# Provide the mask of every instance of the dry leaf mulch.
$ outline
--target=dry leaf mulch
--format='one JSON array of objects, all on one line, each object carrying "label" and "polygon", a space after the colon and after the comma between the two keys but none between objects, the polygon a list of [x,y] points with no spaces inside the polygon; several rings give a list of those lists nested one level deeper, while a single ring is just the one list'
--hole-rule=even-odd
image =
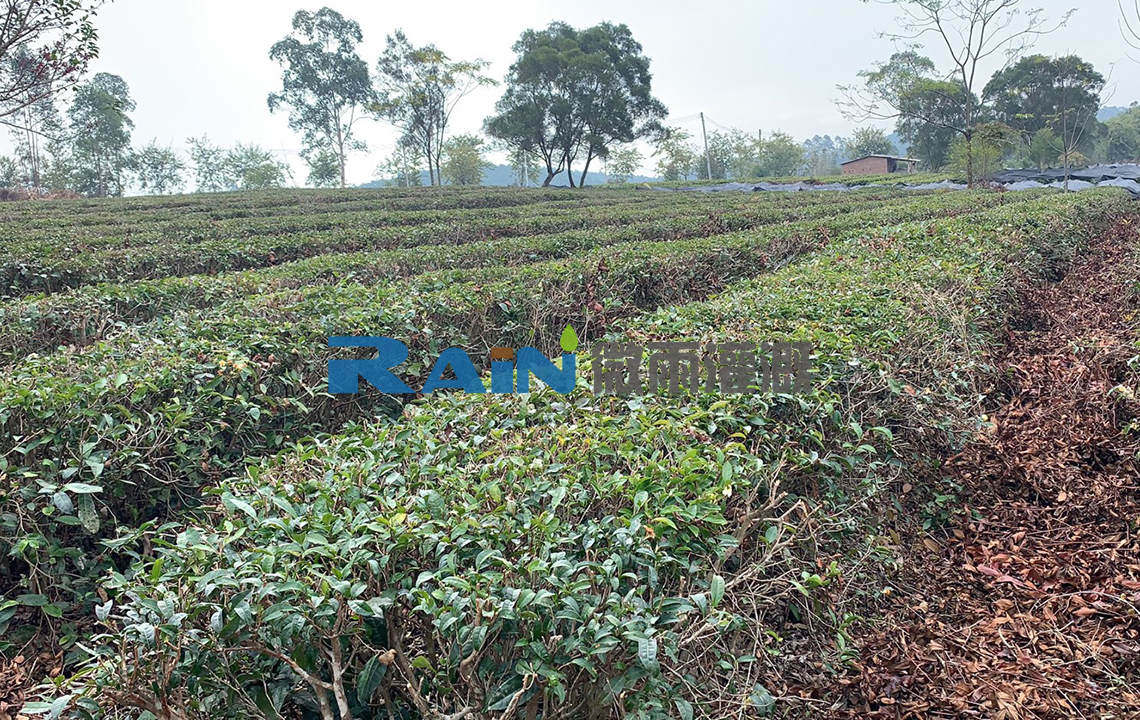
[{"label": "dry leaf mulch", "polygon": [[20,655],[10,659],[0,657],[0,720],[15,720],[17,713],[27,700],[25,688],[31,684],[24,656]]},{"label": "dry leaf mulch", "polygon": [[1010,329],[1002,358],[1008,401],[991,417],[991,425],[947,466],[961,487],[967,517],[941,545],[916,533],[899,594],[881,622],[857,639],[861,650],[852,675],[838,679],[844,717],[889,718],[1140,718],[1140,433],[1127,428],[1140,417],[1140,405],[1134,396],[1137,374],[1127,361],[1137,354],[1136,307],[1128,275],[1138,234],[1135,225],[1123,221],[1095,242],[1088,258],[1057,283],[1023,290],[1021,328]]}]

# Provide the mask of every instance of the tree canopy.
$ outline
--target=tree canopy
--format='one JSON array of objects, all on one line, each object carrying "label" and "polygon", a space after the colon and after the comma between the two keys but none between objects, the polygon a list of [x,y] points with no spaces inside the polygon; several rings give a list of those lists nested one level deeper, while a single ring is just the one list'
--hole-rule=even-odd
[{"label": "tree canopy", "polygon": [[237,143],[233,148],[227,151],[223,159],[223,167],[227,185],[236,189],[244,190],[265,189],[284,187],[290,179],[291,175],[289,167],[284,161],[276,159],[271,152],[255,144],[247,144]]},{"label": "tree canopy", "polygon": [[444,160],[441,167],[442,177],[449,185],[478,185],[482,182],[484,169],[490,165],[483,156],[484,141],[476,135],[464,134],[450,138],[444,143],[443,154]]},{"label": "tree canopy", "polygon": [[430,181],[434,185],[441,182],[441,164],[449,121],[458,102],[477,87],[495,84],[493,80],[481,74],[489,64],[481,59],[470,61],[453,61],[434,45],[415,48],[401,30],[388,37],[386,49],[378,63],[376,100],[370,109],[375,116],[388,120],[403,132],[401,143],[416,150],[427,163]]},{"label": "tree canopy", "polygon": [[1101,104],[1100,96],[1106,80],[1090,63],[1075,55],[1052,58],[1039,54],[1024,57],[1014,64],[996,73],[985,86],[984,96],[996,119],[1021,132],[1027,141],[1041,130],[1047,129],[1059,140],[1058,155],[1066,148],[1090,150],[1098,131],[1097,113]]},{"label": "tree canopy", "polygon": [[697,162],[697,154],[691,144],[691,134],[679,128],[667,128],[655,138],[653,157],[657,158],[656,171],[665,181],[673,181],[686,179],[692,173]]},{"label": "tree canopy", "polygon": [[609,177],[609,182],[616,183],[623,183],[628,182],[631,176],[635,174],[640,166],[642,159],[641,153],[635,146],[613,148],[606,157],[606,170]]},{"label": "tree canopy", "polygon": [[367,64],[356,54],[356,47],[363,40],[360,25],[326,6],[315,13],[299,10],[292,21],[293,34],[271,46],[269,57],[284,66],[282,91],[268,96],[269,110],[288,107],[290,128],[303,133],[303,141],[309,153],[333,152],[337,157],[341,187],[345,186],[345,167],[348,154],[366,148],[365,144],[354,137],[353,128],[359,117],[358,113],[373,100],[373,91]]},{"label": "tree canopy", "polygon": [[[6,116],[2,123],[9,125],[9,134],[13,142],[18,167],[19,184],[27,188],[42,189],[48,162],[48,150],[61,132],[63,124],[56,105],[56,97],[51,94],[38,95],[34,100],[30,95],[19,109]],[[27,61],[29,57],[28,48],[21,46],[0,62],[0,68],[6,67],[11,69]]]},{"label": "tree canopy", "polygon": [[496,106],[497,113],[485,122],[487,133],[513,147],[539,154],[547,170],[544,187],[565,169],[570,186],[574,187],[573,163],[583,161],[579,184],[584,183],[592,159],[605,155],[613,144],[630,143],[659,129],[659,120],[666,116],[666,107],[652,95],[649,60],[627,26],[604,23],[580,31],[563,22],[555,22],[543,30],[526,30],[512,48],[518,55],[508,74],[506,91]]},{"label": "tree canopy", "polygon": [[149,194],[172,194],[182,189],[183,181],[182,173],[186,166],[177,153],[168,147],[161,147],[154,140],[134,153],[131,162],[131,166],[140,189]]},{"label": "tree canopy", "polygon": [[847,144],[847,150],[851,158],[855,159],[869,155],[896,155],[898,150],[882,129],[873,127],[856,128]]},{"label": "tree canopy", "polygon": [[1103,155],[1109,162],[1140,162],[1140,106],[1134,106],[1125,111],[1105,121],[1106,130],[1103,142]]},{"label": "tree canopy", "polygon": [[91,61],[98,55],[97,34],[93,21],[104,0],[6,0],[0,12],[0,120],[39,100],[79,82]]},{"label": "tree canopy", "polygon": [[70,145],[70,155],[62,161],[69,179],[67,184],[78,192],[97,197],[120,196],[123,192],[126,179],[123,175],[130,165],[131,155],[130,150],[131,134],[134,124],[128,114],[135,110],[136,105],[123,78],[109,73],[99,73],[77,88],[74,100],[67,113],[69,129],[73,139]]}]

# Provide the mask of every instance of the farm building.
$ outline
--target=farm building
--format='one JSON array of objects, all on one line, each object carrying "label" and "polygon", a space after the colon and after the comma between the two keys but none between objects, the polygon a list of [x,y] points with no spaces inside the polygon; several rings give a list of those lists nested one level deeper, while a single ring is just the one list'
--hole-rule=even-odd
[{"label": "farm building", "polygon": [[894,173],[915,173],[917,168],[918,160],[877,154],[869,155],[853,160],[841,164],[842,174],[847,175],[876,175]]}]

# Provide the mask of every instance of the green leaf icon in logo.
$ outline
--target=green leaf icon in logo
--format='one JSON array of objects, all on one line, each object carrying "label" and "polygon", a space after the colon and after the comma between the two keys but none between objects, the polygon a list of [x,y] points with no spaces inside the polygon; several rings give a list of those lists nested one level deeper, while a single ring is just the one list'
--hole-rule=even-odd
[{"label": "green leaf icon in logo", "polygon": [[570,353],[574,352],[578,346],[579,342],[579,338],[573,328],[568,324],[561,335],[560,344],[564,352]]}]

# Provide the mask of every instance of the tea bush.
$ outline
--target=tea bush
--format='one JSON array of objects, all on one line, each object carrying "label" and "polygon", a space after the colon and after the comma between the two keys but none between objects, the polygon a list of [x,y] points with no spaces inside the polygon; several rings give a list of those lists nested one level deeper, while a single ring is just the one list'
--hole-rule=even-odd
[{"label": "tea bush", "polygon": [[[764,214],[750,219],[722,214],[713,217],[685,216],[550,235],[414,247],[375,252],[336,252],[262,269],[209,276],[175,277],[82,287],[72,291],[0,304],[0,362],[32,353],[47,353],[62,345],[86,345],[124,328],[180,310],[213,307],[217,304],[277,290],[333,283],[378,284],[424,273],[463,268],[524,265],[550,259],[574,257],[592,249],[641,240],[670,240],[706,237],[730,230],[759,229],[767,235],[789,235],[813,231],[812,221],[794,221],[798,214]],[[1033,195],[984,193],[971,196],[943,195],[920,199],[904,196],[823,206],[816,220],[849,219],[846,223],[828,222],[828,228],[866,226],[970,211],[1031,199]]]},{"label": "tea bush", "polygon": [[798,606],[807,612],[815,594],[843,572],[812,563],[812,547],[859,540],[858,509],[923,451],[904,438],[916,425],[952,443],[958,422],[977,406],[970,387],[986,344],[1012,306],[1008,281],[1014,272],[1041,277],[1081,252],[1090,237],[1132,207],[1122,192],[1100,191],[1035,200],[968,216],[907,223],[835,238],[817,253],[769,274],[736,283],[711,300],[668,307],[608,327],[611,339],[721,341],[808,340],[816,345],[817,384],[801,397],[771,394],[613,397],[538,391],[525,396],[452,395],[406,405],[398,416],[298,442],[212,489],[215,502],[180,523],[150,524],[111,543],[138,556],[129,570],[113,573],[95,614],[109,631],[90,647],[91,662],[57,703],[95,717],[109,707],[136,708],[167,718],[277,716],[307,712],[322,717],[503,717],[693,716],[720,701],[771,712],[774,701],[749,669],[763,662],[756,643],[774,613]]},{"label": "tea bush", "polygon": [[[256,268],[327,253],[461,243],[497,238],[545,234],[596,227],[690,219],[709,213],[707,222],[720,223],[720,232],[778,221],[829,215],[851,202],[820,194],[794,202],[786,197],[715,196],[675,197],[647,193],[642,195],[586,194],[514,207],[383,212],[361,208],[354,212],[289,215],[216,220],[206,217],[153,223],[144,214],[133,218],[131,224],[85,227],[72,221],[54,224],[55,232],[34,228],[26,238],[12,237],[0,244],[0,297],[54,292],[96,283]],[[858,196],[864,203],[881,199],[885,192],[868,192]]]}]

